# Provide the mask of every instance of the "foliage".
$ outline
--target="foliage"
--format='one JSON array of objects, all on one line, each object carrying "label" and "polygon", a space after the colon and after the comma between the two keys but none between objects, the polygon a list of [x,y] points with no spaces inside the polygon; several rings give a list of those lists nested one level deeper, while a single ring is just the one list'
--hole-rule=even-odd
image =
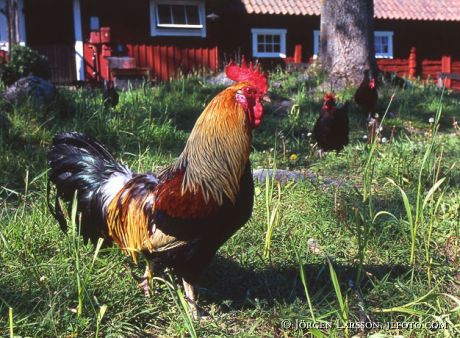
[{"label": "foliage", "polygon": [[12,45],[8,61],[0,64],[0,80],[9,86],[22,77],[30,75],[34,75],[48,80],[50,76],[50,68],[47,57],[42,55],[38,52],[26,46]]},{"label": "foliage", "polygon": [[[101,92],[86,89],[60,90],[59,100],[51,107],[35,109],[29,102],[13,104],[0,100],[0,108],[9,124],[0,147],[0,336],[47,336],[293,336],[336,337],[359,335],[366,336],[455,337],[460,333],[459,260],[460,172],[458,168],[460,140],[452,124],[460,99],[459,94],[446,92],[441,102],[441,92],[436,88],[416,84],[404,90],[386,86],[381,90],[378,112],[388,110],[379,141],[370,146],[363,137],[367,132],[359,126],[360,113],[357,107],[350,106],[351,143],[340,153],[329,153],[322,159],[316,158],[314,142],[308,135],[319,113],[324,93],[299,80],[299,75],[279,72],[272,77],[278,77],[280,85],[273,88],[273,104],[267,107],[263,123],[255,132],[251,160],[254,168],[289,169],[305,173],[307,180],[278,185],[275,181],[256,183],[255,207],[251,220],[223,246],[200,282],[198,304],[208,312],[208,321],[191,321],[182,292],[168,275],[154,278],[154,297],[146,299],[129,272],[128,259],[115,247],[97,247],[84,243],[77,233],[63,234],[47,209],[46,192],[46,149],[56,131],[75,129],[97,137],[134,170],[156,172],[180,154],[194,120],[220,87],[209,85],[200,77],[185,78],[166,84],[121,92],[119,105],[114,108],[105,108]],[[285,98],[298,106],[298,116],[277,108],[277,103]],[[351,96],[352,89],[337,94],[342,102]],[[373,328],[352,327],[349,323],[367,324]]]}]

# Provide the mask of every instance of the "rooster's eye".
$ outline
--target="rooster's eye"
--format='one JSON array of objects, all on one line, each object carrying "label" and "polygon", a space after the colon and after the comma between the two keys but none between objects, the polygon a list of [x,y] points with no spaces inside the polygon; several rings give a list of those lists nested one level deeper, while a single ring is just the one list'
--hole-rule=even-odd
[{"label": "rooster's eye", "polygon": [[251,87],[245,87],[244,89],[244,93],[245,95],[250,97],[254,96],[257,92],[257,90],[255,88]]},{"label": "rooster's eye", "polygon": [[244,95],[243,91],[239,90],[238,90],[235,95],[236,101],[243,105],[245,107],[247,107],[247,100],[245,95]]}]

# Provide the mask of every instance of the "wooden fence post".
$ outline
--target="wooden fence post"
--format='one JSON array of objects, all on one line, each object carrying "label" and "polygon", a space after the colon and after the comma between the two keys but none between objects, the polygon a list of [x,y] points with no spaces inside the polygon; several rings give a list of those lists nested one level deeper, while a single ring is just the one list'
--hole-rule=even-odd
[{"label": "wooden fence post", "polygon": [[416,74],[416,68],[417,64],[416,57],[416,48],[414,47],[413,46],[410,50],[409,60],[408,69],[409,67],[408,74],[409,78],[414,78]]},{"label": "wooden fence post", "polygon": [[214,54],[213,56],[214,62],[214,66],[212,70],[215,72],[217,72],[219,67],[219,52],[217,44],[213,49]]},{"label": "wooden fence post", "polygon": [[[449,74],[452,72],[451,65],[451,57],[450,55],[448,56],[442,56],[441,63],[441,73],[445,73]],[[449,77],[445,77],[444,80],[444,84],[445,88],[451,88],[451,78]]]},{"label": "wooden fence post", "polygon": [[302,63],[302,46],[301,44],[297,44],[295,45],[294,56],[294,62],[295,64],[299,64]]}]

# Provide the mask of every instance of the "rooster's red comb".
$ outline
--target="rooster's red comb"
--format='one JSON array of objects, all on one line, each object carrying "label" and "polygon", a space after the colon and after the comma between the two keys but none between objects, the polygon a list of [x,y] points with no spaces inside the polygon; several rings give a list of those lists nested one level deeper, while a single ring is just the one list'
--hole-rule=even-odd
[{"label": "rooster's red comb", "polygon": [[265,94],[268,90],[268,77],[266,73],[260,71],[260,64],[257,65],[257,67],[254,67],[252,62],[249,63],[249,68],[246,64],[245,57],[242,55],[241,66],[237,65],[232,59],[226,67],[225,71],[228,78],[234,81],[238,82],[242,82],[246,81],[249,82],[258,88],[261,92]]},{"label": "rooster's red comb", "polygon": [[325,95],[324,98],[324,102],[329,101],[327,100],[331,100],[335,101],[336,100],[334,95],[333,93],[329,93]]}]

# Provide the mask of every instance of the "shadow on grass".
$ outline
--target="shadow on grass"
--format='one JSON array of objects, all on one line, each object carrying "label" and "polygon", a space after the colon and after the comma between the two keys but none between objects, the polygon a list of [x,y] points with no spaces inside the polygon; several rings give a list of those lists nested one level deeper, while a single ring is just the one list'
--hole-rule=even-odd
[{"label": "shadow on grass", "polygon": [[[201,303],[210,303],[225,304],[231,303],[227,310],[240,310],[254,307],[254,300],[263,301],[267,306],[276,303],[290,304],[299,299],[306,300],[304,289],[300,279],[298,266],[274,267],[257,271],[249,268],[244,268],[238,263],[218,255],[203,276],[198,288]],[[311,297],[330,297],[335,298],[334,289],[331,279],[327,262],[321,264],[304,264],[304,269],[308,285],[309,292]],[[396,279],[405,275],[411,271],[410,267],[399,265],[366,265],[363,270],[368,277],[364,279],[361,285],[361,290],[364,294],[373,287],[371,281],[381,280],[385,278]],[[342,288],[342,292],[355,282],[358,271],[358,266],[334,264],[334,268]]]},{"label": "shadow on grass", "polygon": [[46,306],[45,301],[42,297],[42,292],[39,290],[26,289],[22,288],[15,289],[14,287],[0,284],[0,319],[6,322],[8,319],[8,315],[9,307],[13,308],[14,316],[20,315],[21,317],[29,315],[35,310],[39,308],[46,311]]}]

